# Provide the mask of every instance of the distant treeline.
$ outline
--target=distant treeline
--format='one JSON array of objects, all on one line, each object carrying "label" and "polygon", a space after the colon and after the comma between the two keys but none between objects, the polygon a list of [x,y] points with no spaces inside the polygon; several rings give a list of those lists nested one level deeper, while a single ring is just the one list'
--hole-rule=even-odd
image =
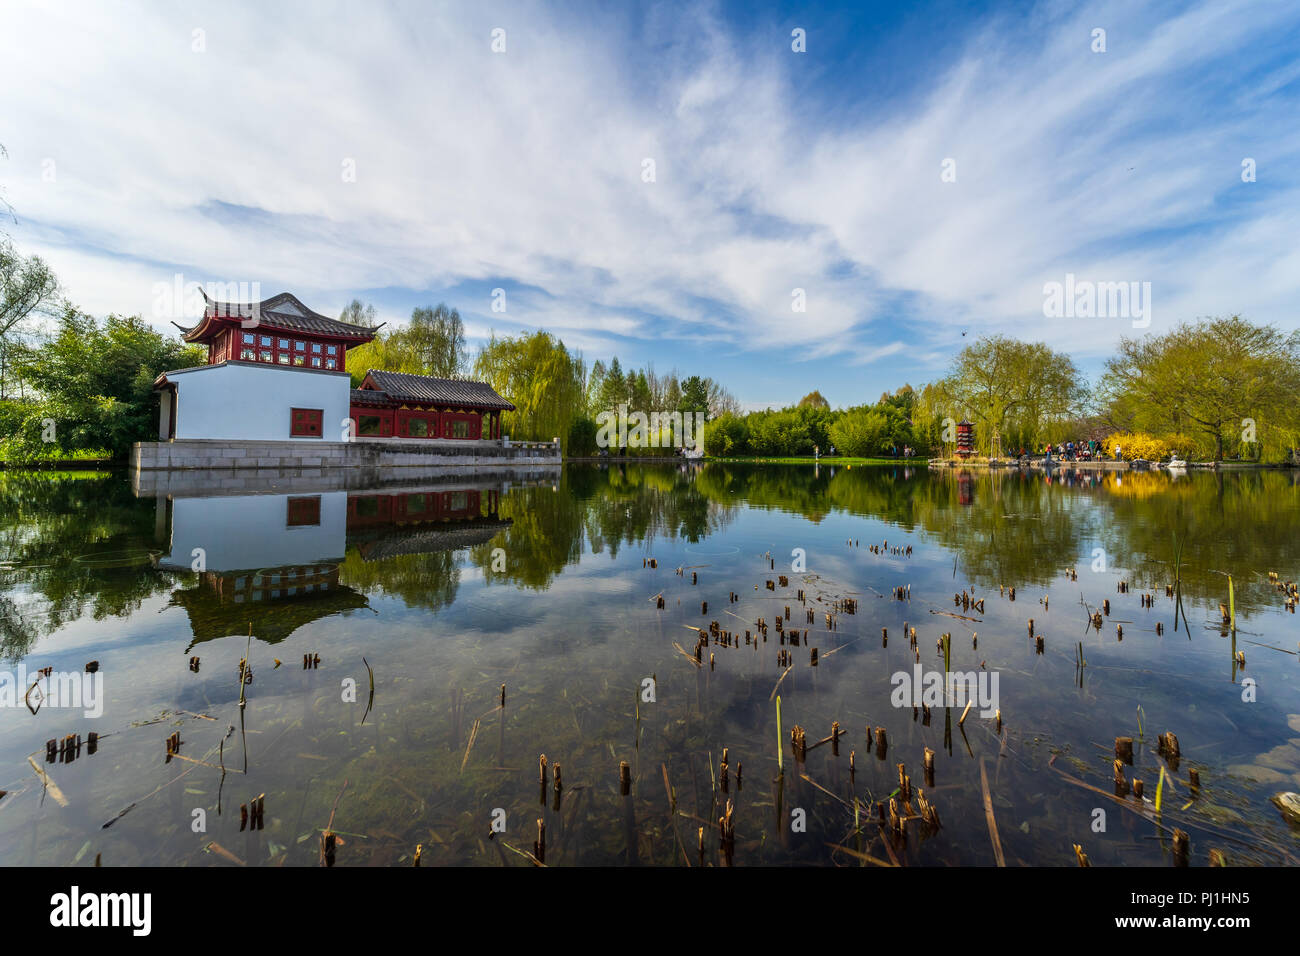
[{"label": "distant treeline", "polygon": [[[1003,456],[1039,452],[1045,444],[1121,437],[1126,456],[1161,457],[1174,452],[1195,457],[1293,461],[1300,434],[1300,332],[1287,333],[1234,316],[1183,324],[1164,334],[1122,339],[1099,381],[1089,386],[1070,358],[1043,345],[997,336],[982,337],[958,352],[945,376],[917,389],[908,384],[871,402],[834,410],[815,388],[793,407],[744,414],[734,395],[712,378],[622,366],[618,358],[586,364],[581,354],[547,331],[491,337],[470,361],[464,326],[457,310],[443,304],[415,309],[406,325],[378,328],[372,342],[349,351],[348,366],[356,383],[369,368],[485,380],[518,408],[503,419],[504,432],[519,441],[560,438],[568,455],[675,455],[683,437],[663,431],[598,445],[598,420],[603,412],[702,413],[706,418],[704,449],[713,456],[801,456],[834,451],[845,456],[941,455],[953,452],[958,421],[971,421],[979,453]],[[92,318],[65,300],[55,275],[39,257],[22,255],[0,236],[0,458],[11,461],[61,457],[98,449],[123,457],[133,443],[155,437],[159,403],[151,388],[159,373],[204,363],[205,350],[156,331],[139,316]],[[339,318],[374,327],[375,307],[353,300]]]},{"label": "distant treeline", "polygon": [[908,384],[894,393],[882,395],[877,403],[833,411],[818,391],[805,396],[796,406],[780,410],[757,411],[745,415],[725,414],[708,423],[705,434],[705,450],[711,456],[752,456],[779,457],[833,454],[858,457],[902,456],[907,448],[926,455],[940,440],[941,425],[929,403],[933,388],[918,393]]}]

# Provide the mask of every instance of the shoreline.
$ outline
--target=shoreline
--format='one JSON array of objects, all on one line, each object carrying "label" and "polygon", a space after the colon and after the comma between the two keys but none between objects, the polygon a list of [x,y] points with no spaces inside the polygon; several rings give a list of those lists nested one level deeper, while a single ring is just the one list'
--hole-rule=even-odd
[{"label": "shoreline", "polygon": [[[1067,468],[1084,471],[1170,471],[1167,463],[1136,460],[1063,461],[1055,457],[1050,464],[1038,457],[1028,459],[1023,464],[1013,459],[990,460],[973,458],[969,460],[915,457],[910,459],[875,458],[749,457],[707,457],[696,459],[666,456],[605,457],[563,456],[559,463],[617,464],[622,463],[676,464],[726,463],[780,465],[906,466],[936,469],[1034,470],[1043,471]],[[0,471],[100,471],[132,468],[130,459],[102,458],[92,459],[43,460],[30,462],[0,462]],[[1284,462],[1192,461],[1175,471],[1222,471],[1283,470],[1295,468],[1293,464]],[[218,470],[214,468],[199,468],[194,470]]]},{"label": "shoreline", "polygon": [[[1085,471],[1170,471],[1168,463],[1139,460],[1121,460],[1065,461],[1054,457],[1050,463],[1041,458],[1035,457],[1021,462],[1015,459],[930,459],[927,466],[934,470],[947,468],[999,470],[1004,469],[1049,471],[1062,468]],[[1288,463],[1214,461],[1194,461],[1173,470],[1178,473],[1190,471],[1224,471],[1281,470],[1296,467]]]}]

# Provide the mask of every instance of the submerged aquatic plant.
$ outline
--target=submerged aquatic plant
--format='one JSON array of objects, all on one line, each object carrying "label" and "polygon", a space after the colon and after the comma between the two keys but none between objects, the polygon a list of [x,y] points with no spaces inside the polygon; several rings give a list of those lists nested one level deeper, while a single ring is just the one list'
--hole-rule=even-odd
[{"label": "submerged aquatic plant", "polygon": [[[1184,626],[1187,629],[1188,624],[1181,600],[1182,556],[1185,537],[1176,531],[1174,537],[1174,581],[1175,613],[1174,628],[1177,633],[1180,615]],[[1190,630],[1188,632],[1190,638]]]},{"label": "submerged aquatic plant", "polygon": [[778,694],[775,699],[776,703],[777,737],[777,748],[779,772],[783,774],[783,755],[781,725],[781,699]]},{"label": "submerged aquatic plant", "polygon": [[[369,694],[367,707],[361,722],[363,725],[373,707],[375,688],[373,669],[363,655],[363,665],[367,668],[369,680]],[[503,686],[503,697],[504,695],[504,684]]]},{"label": "submerged aquatic plant", "polygon": [[1235,606],[1235,597],[1233,584],[1231,574],[1228,574],[1229,622],[1231,631],[1235,634],[1236,629]]}]

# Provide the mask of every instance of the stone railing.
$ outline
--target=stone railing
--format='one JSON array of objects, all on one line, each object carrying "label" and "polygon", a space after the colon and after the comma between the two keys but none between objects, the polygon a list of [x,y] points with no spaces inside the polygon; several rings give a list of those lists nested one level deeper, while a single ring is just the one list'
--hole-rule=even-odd
[{"label": "stone railing", "polygon": [[561,452],[560,438],[554,438],[551,442],[528,441],[514,441],[507,436],[502,439],[502,447],[538,451],[552,452],[557,455]]}]

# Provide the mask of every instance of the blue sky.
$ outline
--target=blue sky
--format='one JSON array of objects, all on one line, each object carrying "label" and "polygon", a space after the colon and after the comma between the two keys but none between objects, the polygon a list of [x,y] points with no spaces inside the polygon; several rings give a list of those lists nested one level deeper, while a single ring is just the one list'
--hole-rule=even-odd
[{"label": "blue sky", "polygon": [[[184,282],[256,283],[265,297],[287,289],[329,315],[357,296],[397,324],[415,307],[445,301],[460,308],[473,338],[545,327],[585,356],[718,378],[748,406],[785,405],[817,387],[837,406],[874,400],[883,390],[938,378],[961,345],[995,332],[1050,343],[1094,375],[1121,335],[1157,334],[1186,319],[1234,313],[1287,328],[1299,327],[1300,7],[1291,2],[815,4],[695,3],[654,4],[36,3],[8,0],[0,19],[0,188],[18,216],[4,231],[55,266],[73,301],[95,314],[139,312],[163,329],[187,316],[159,290]],[[1150,282],[1150,326],[1135,327],[1129,316],[1047,317],[1044,283]],[[792,50],[792,30],[804,30],[806,52]],[[505,312],[492,311],[494,289],[504,289]]]}]

